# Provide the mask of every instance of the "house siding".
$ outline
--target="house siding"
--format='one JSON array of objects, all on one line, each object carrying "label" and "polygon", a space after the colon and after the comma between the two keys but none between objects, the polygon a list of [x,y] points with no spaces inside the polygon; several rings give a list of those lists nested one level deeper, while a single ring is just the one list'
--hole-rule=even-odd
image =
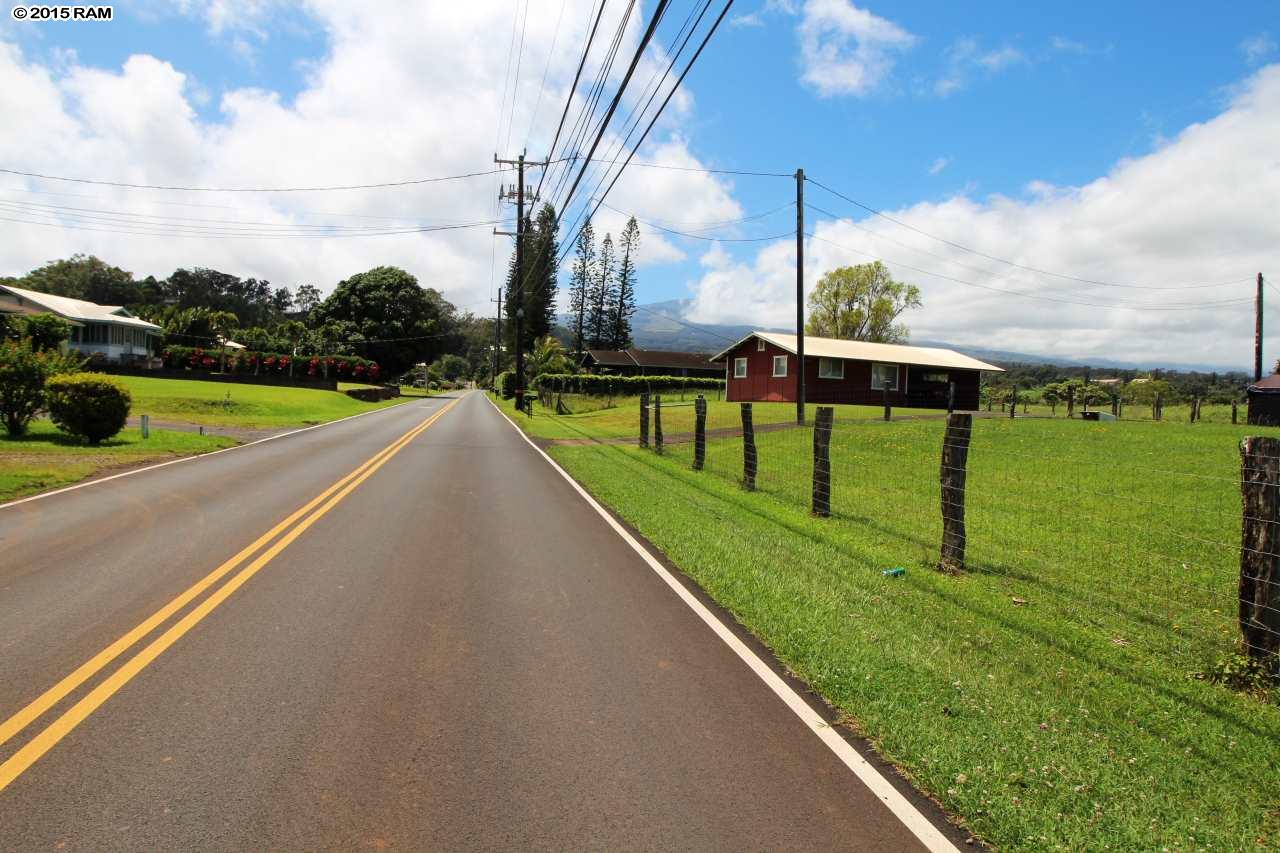
[{"label": "house siding", "polygon": [[[926,386],[921,379],[926,374],[945,373],[956,389],[955,405],[957,409],[977,410],[979,403],[980,371],[975,370],[898,365],[898,389],[885,394],[884,390],[872,388],[872,361],[844,359],[844,377],[840,379],[819,378],[819,358],[808,355],[805,360],[806,402],[814,404],[855,404],[878,405],[887,400],[893,406],[946,409],[947,383]],[[758,339],[752,338],[738,345],[727,357],[726,401],[795,402],[797,395],[796,356],[766,341],[764,351],[758,350]],[[788,375],[784,378],[772,378],[772,357],[784,354],[788,359]],[[748,359],[747,378],[734,378],[734,359],[743,357]]]}]

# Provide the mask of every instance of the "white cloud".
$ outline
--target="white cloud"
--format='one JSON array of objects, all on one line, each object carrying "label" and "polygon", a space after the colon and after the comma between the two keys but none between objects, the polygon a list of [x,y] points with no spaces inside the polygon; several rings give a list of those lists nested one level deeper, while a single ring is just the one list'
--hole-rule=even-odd
[{"label": "white cloud", "polygon": [[1260,64],[1277,51],[1277,43],[1268,32],[1263,32],[1241,41],[1240,49],[1244,55],[1247,63],[1251,65],[1256,65]]},{"label": "white cloud", "polygon": [[[1074,357],[1099,357],[1247,366],[1252,358],[1252,275],[1274,266],[1275,246],[1280,244],[1280,221],[1274,215],[1274,199],[1280,196],[1280,166],[1273,143],[1280,135],[1280,66],[1271,66],[1244,82],[1220,116],[1186,128],[1156,152],[1117,163],[1109,173],[1081,187],[1060,187],[1042,181],[1029,183],[1026,196],[977,199],[962,195],[940,202],[923,202],[888,214],[908,225],[998,258],[1083,279],[1141,286],[1231,283],[1220,287],[1167,290],[1113,288],[1034,273],[965,252],[877,218],[819,223],[806,249],[806,272],[810,289],[820,274],[836,266],[882,258],[899,278],[922,286],[924,308],[909,318],[914,338]],[[695,319],[787,327],[794,316],[794,245],[779,240],[748,260],[718,258],[693,288]],[[975,288],[943,277],[1069,302],[1097,303],[1098,307],[1037,300]],[[1267,342],[1268,358],[1280,353],[1279,334]],[[1187,304],[1195,310],[1162,310]]]},{"label": "white cloud", "polygon": [[1051,46],[1053,50],[1063,53],[1079,54],[1082,55],[1090,52],[1090,48],[1085,43],[1062,36],[1053,36],[1050,41]]},{"label": "white cloud", "polygon": [[882,87],[889,78],[898,56],[917,44],[918,38],[898,25],[857,6],[847,0],[806,0],[797,30],[801,51],[802,81],[816,90],[822,98],[840,95],[867,96]]},{"label": "white cloud", "polygon": [[747,27],[756,28],[763,27],[765,24],[760,11],[749,13],[734,16],[730,18],[730,24],[734,27]]},{"label": "white cloud", "polygon": [[932,163],[928,169],[928,174],[932,176],[941,173],[951,163],[952,157],[939,157]]},{"label": "white cloud", "polygon": [[1008,44],[989,50],[984,50],[975,38],[963,37],[956,40],[946,51],[946,70],[944,75],[934,83],[933,92],[940,97],[946,97],[967,87],[975,72],[984,72],[990,75],[1029,61],[1027,56],[1020,50]]},{"label": "white cloud", "polygon": [[[203,119],[194,106],[210,97],[180,66],[146,55],[132,56],[119,69],[84,66],[65,53],[56,68],[24,57],[18,46],[0,41],[0,113],[23,116],[23,134],[0,134],[0,163],[25,171],[151,184],[198,186],[305,186],[375,182],[491,169],[499,116],[514,109],[508,148],[506,122],[497,147],[508,154],[527,143],[531,159],[546,152],[577,64],[577,51],[564,47],[584,43],[590,0],[570,0],[554,54],[555,15],[529,15],[518,93],[502,102],[506,51],[493,49],[496,33],[510,34],[510,10],[489,4],[409,4],[387,16],[338,0],[314,0],[307,8],[328,42],[323,57],[309,62],[305,88],[291,99],[257,88],[214,93],[219,112]],[[344,277],[378,264],[399,264],[461,306],[488,311],[491,247],[495,247],[500,278],[511,242],[493,239],[488,228],[436,233],[320,240],[160,238],[8,223],[0,232],[0,275],[20,274],[50,259],[86,251],[142,275],[166,276],[179,266],[202,265],[295,286],[309,281],[327,290]],[[197,194],[55,184],[0,175],[0,202],[53,204],[163,216],[255,222],[361,225],[461,222],[487,220],[494,215],[498,178],[317,194]],[[741,215],[730,184],[705,174],[632,167],[609,196],[614,205],[665,220],[726,219]],[[693,107],[692,93],[681,89],[637,159],[697,168],[689,140],[672,130]],[[220,44],[256,28],[269,30],[274,3],[225,1],[190,11],[204,16]],[[681,249],[646,229],[641,261],[651,264],[680,259]],[[637,93],[659,67],[661,55],[649,54],[636,72]],[[634,51],[642,21],[635,15],[619,53]],[[613,157],[621,141],[611,136],[596,154]],[[536,121],[533,112],[549,55],[551,62]],[[601,215],[599,231],[621,227]],[[579,197],[595,192],[594,181],[585,180]],[[607,44],[588,60],[595,68]]]}]

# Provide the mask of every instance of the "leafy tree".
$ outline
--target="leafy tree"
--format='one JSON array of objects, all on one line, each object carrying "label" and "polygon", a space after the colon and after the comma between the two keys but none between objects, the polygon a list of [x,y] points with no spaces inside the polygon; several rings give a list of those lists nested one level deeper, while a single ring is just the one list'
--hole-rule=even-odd
[{"label": "leafy tree", "polygon": [[439,375],[446,381],[454,382],[459,380],[467,374],[468,366],[467,360],[456,354],[446,354],[436,361],[433,366],[437,367]]},{"label": "leafy tree", "polygon": [[293,307],[294,301],[294,297],[288,286],[277,288],[272,295],[272,307],[281,314],[287,313]]},{"label": "leafy tree", "polygon": [[9,436],[20,437],[26,433],[30,421],[44,409],[46,402],[46,383],[51,376],[73,372],[81,368],[81,360],[54,350],[36,351],[28,338],[20,341],[0,341],[0,417]]},{"label": "leafy tree", "polygon": [[234,313],[226,311],[215,311],[208,314],[208,322],[212,333],[219,348],[220,358],[219,372],[225,372],[226,354],[226,345],[239,326],[239,319]]},{"label": "leafy tree", "polygon": [[586,339],[588,348],[602,348],[608,345],[609,318],[612,306],[616,303],[615,288],[615,259],[613,242],[610,234],[606,234],[601,244],[596,274],[587,292],[587,334]]},{"label": "leafy tree", "polygon": [[399,375],[417,362],[426,360],[437,352],[432,337],[453,328],[455,310],[436,290],[421,288],[414,276],[397,267],[380,266],[342,281],[325,301],[311,312],[312,326],[323,326],[327,323],[345,323],[346,335],[358,334],[364,342],[364,355],[377,361],[389,376]]},{"label": "leafy tree", "polygon": [[67,321],[56,315],[49,313],[42,313],[23,317],[18,336],[29,338],[33,349],[38,352],[58,349],[70,338],[71,326]]},{"label": "leafy tree", "polygon": [[67,259],[50,261],[15,282],[15,286],[46,293],[110,305],[133,305],[142,301],[142,290],[131,273],[111,265],[92,255],[76,254]]},{"label": "leafy tree", "polygon": [[294,299],[294,305],[297,311],[307,317],[322,303],[322,295],[318,288],[310,284],[305,284],[300,286]]},{"label": "leafy tree", "polygon": [[1065,400],[1065,395],[1060,385],[1055,383],[1044,386],[1041,392],[1041,397],[1044,403],[1050,405],[1052,414],[1056,416],[1056,406]]},{"label": "leafy tree", "polygon": [[574,352],[579,355],[584,351],[585,345],[586,318],[588,311],[588,294],[596,275],[597,258],[593,224],[588,217],[580,232],[576,245],[576,254],[571,271],[569,291],[570,313],[572,325],[572,340]]},{"label": "leafy tree", "polygon": [[919,289],[915,286],[894,281],[888,269],[879,260],[872,263],[834,269],[823,275],[808,300],[809,316],[805,333],[823,337],[884,343],[905,343],[909,337],[907,326],[896,321],[904,311],[921,306]]},{"label": "leafy tree", "polygon": [[635,312],[635,289],[636,277],[635,256],[639,249],[639,227],[635,217],[630,217],[621,235],[620,248],[621,253],[618,264],[617,279],[610,330],[610,347],[619,350],[629,348],[632,344],[631,318]]}]

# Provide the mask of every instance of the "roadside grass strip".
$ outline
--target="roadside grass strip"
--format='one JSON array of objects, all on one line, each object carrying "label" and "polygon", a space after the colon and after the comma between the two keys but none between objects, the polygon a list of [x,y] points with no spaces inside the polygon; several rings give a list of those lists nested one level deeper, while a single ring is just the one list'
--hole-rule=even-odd
[{"label": "roadside grass strip", "polygon": [[0,792],[9,785],[111,696],[213,610],[377,470],[458,403],[455,398],[298,509],[124,635],[92,657],[0,725],[0,745],[7,742],[139,642],[256,554],[260,554],[251,562],[34,737],[0,765]]},{"label": "roadside grass strip", "polygon": [[[840,421],[838,413],[831,448],[832,519],[810,514],[813,427],[758,433],[758,492],[742,489],[742,439],[709,438],[705,470],[692,471],[692,444],[668,444],[664,454],[621,445],[552,446],[548,452],[595,496],[617,511],[840,711],[846,722],[980,837],[1003,849],[1273,849],[1280,845],[1280,709],[1275,694],[1244,694],[1199,677],[1235,652],[1240,536],[1240,436],[1267,430],[1219,423],[1085,423],[1063,420],[975,420],[968,463],[967,512],[968,571],[956,577],[936,571],[941,537],[939,466],[945,424],[935,421]],[[533,419],[511,416],[521,427],[541,423],[588,438],[576,423],[538,410]]]}]

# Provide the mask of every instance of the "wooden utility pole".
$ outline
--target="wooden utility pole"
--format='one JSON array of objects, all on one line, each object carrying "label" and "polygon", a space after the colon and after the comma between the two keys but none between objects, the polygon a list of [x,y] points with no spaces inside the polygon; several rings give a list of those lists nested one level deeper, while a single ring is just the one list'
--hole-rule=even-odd
[{"label": "wooden utility pole", "polygon": [[[515,233],[494,231],[495,234],[502,234],[515,237],[515,266],[513,275],[514,297],[513,302],[516,307],[514,314],[514,330],[516,383],[515,394],[517,409],[521,406],[525,392],[523,334],[525,282],[524,255],[524,226],[525,183],[524,176],[526,166],[545,167],[547,162],[527,162],[523,151],[516,160],[507,160],[494,157],[495,164],[516,165],[518,180],[514,193],[501,194],[509,200],[514,196],[517,206],[516,229]],[[529,199],[536,202],[536,196]]]},{"label": "wooden utility pole", "polygon": [[[495,332],[490,386],[494,386],[496,382],[496,377],[499,371],[501,347],[501,326],[503,299],[502,294],[504,289],[499,285],[496,302],[497,304],[495,322]],[[494,388],[497,392],[502,390]]]},{"label": "wooden utility pole", "polygon": [[1263,286],[1264,282],[1263,275],[1260,271],[1256,279],[1255,328],[1255,382],[1260,381],[1263,375]]},{"label": "wooden utility pole", "polygon": [[800,167],[796,172],[796,248],[797,252],[796,273],[796,296],[797,358],[798,362],[797,377],[797,424],[805,424],[806,389],[805,384],[804,311],[804,171]]}]

